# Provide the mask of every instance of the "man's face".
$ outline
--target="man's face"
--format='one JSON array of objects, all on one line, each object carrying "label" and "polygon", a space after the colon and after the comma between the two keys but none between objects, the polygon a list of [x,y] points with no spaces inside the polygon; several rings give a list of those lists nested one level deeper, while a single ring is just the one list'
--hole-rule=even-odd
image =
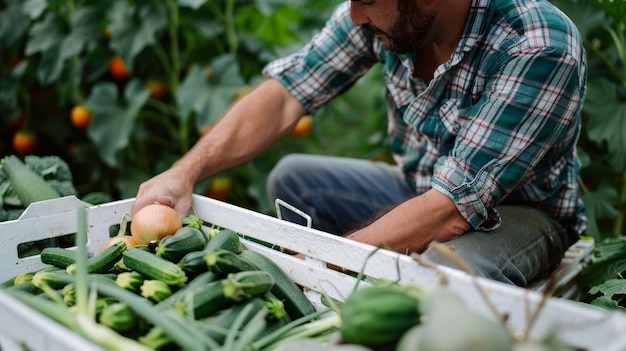
[{"label": "man's face", "polygon": [[436,12],[432,11],[425,11],[413,0],[399,0],[398,9],[399,13],[394,22],[390,24],[387,28],[378,27],[372,23],[363,24],[364,28],[381,39],[387,50],[400,54],[404,54],[416,51],[424,44],[425,40],[433,25]]}]

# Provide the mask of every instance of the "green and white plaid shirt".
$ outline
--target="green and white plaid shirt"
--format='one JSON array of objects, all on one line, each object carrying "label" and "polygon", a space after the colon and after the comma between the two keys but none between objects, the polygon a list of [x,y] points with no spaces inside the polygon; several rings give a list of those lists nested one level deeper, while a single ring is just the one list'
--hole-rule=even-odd
[{"label": "green and white plaid shirt", "polygon": [[397,55],[386,50],[379,40],[360,27],[355,27],[349,15],[349,1],[339,5],[321,32],[297,53],[270,63],[264,70],[264,74],[279,81],[312,113],[349,88],[376,63],[383,65],[388,106],[388,132],[395,161],[403,170],[410,185],[420,194],[432,187],[452,198],[460,212],[475,230],[490,230],[499,226],[500,218],[494,207],[500,204],[527,204],[537,207],[562,224],[573,234],[581,234],[587,226],[577,181],[580,165],[576,152],[581,120],[580,114],[586,91],[586,57],[579,33],[573,23],[546,0],[473,0],[462,37],[449,61],[437,68],[433,79],[429,84],[412,77],[413,55]]}]

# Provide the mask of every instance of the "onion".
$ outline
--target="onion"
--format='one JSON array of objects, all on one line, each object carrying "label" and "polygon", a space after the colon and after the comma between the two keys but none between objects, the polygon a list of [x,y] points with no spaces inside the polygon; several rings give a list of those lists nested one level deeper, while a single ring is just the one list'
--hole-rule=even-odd
[{"label": "onion", "polygon": [[147,244],[153,241],[159,241],[164,237],[173,234],[182,227],[182,221],[175,210],[169,206],[158,203],[154,203],[141,208],[134,216],[131,221],[130,228],[131,234],[139,244]]},{"label": "onion", "polygon": [[116,236],[112,237],[104,243],[100,251],[102,252],[103,251],[110,246],[120,241],[124,241],[125,242],[127,247],[131,247],[135,246],[139,244],[135,238],[129,235],[119,235],[121,236]]}]

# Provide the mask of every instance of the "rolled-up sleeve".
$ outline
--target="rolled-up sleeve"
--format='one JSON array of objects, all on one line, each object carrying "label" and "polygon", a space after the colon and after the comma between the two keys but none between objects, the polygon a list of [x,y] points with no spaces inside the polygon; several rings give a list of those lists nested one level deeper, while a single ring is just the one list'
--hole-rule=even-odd
[{"label": "rolled-up sleeve", "polygon": [[349,15],[349,2],[344,2],[335,8],[332,16],[326,23],[321,32],[314,36],[311,41],[296,53],[269,63],[263,70],[264,77],[272,78],[283,84],[291,94],[306,108],[309,113],[314,113],[331,100],[347,90],[377,61],[371,45],[372,38],[362,29],[354,26]]},{"label": "rolled-up sleeve", "polygon": [[439,158],[434,168],[432,187],[445,194],[454,200],[460,212],[473,228],[487,230],[495,229],[500,223],[499,217],[494,208],[513,191],[534,180],[538,176],[571,155],[571,148],[577,137],[579,125],[576,120],[579,116],[582,92],[581,78],[578,74],[580,62],[566,52],[550,48],[545,48],[515,54],[500,65],[497,74],[493,75],[480,99],[470,108],[468,121],[460,128],[458,136],[450,153]]}]

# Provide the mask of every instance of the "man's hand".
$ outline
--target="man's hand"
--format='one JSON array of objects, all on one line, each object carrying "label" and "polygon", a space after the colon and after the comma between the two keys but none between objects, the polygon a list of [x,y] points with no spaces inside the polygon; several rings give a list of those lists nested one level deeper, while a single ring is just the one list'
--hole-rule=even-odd
[{"label": "man's hand", "polygon": [[135,214],[140,209],[152,203],[156,202],[173,207],[181,218],[186,217],[191,206],[191,200],[194,182],[186,179],[184,174],[180,174],[174,169],[170,169],[142,183],[138,190],[137,197],[132,207],[131,216]]},{"label": "man's hand", "polygon": [[400,253],[421,252],[433,241],[444,242],[460,236],[468,231],[471,227],[458,211],[453,201],[445,195],[435,190],[431,190],[423,194],[406,201],[393,209],[366,227],[348,235],[347,238],[376,246],[385,245]]}]

